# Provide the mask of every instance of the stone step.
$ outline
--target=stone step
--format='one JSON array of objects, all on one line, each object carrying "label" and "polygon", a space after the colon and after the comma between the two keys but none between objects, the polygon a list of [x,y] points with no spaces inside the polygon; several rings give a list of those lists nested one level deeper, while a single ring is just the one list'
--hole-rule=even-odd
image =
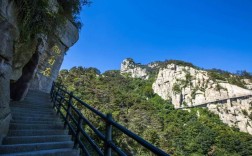
[{"label": "stone step", "polygon": [[18,153],[19,152],[27,152],[43,150],[57,149],[66,148],[73,148],[73,142],[71,141],[67,141],[65,142],[59,142],[41,143],[24,144],[8,145],[1,145],[0,148],[0,154]]},{"label": "stone step", "polygon": [[35,95],[33,94],[37,95],[41,95],[48,96],[51,94],[43,92],[36,90],[29,90],[28,95]]},{"label": "stone step", "polygon": [[13,120],[9,123],[18,124],[51,124],[64,125],[64,122],[60,121],[59,120],[59,119],[55,121],[54,120],[46,121],[29,121],[17,120]]},{"label": "stone step", "polygon": [[52,118],[53,119],[59,117],[57,115],[53,114],[29,114],[31,115],[27,114],[23,114],[15,113],[13,114],[12,115],[13,119],[20,118],[21,117],[36,118]]},{"label": "stone step", "polygon": [[16,105],[10,104],[11,109],[12,107],[21,108],[37,107],[41,108],[45,107],[49,107],[51,109],[53,106],[54,105],[46,104],[41,105],[43,104],[38,105],[30,104],[18,104]]},{"label": "stone step", "polygon": [[51,118],[44,118],[42,119],[36,118],[35,117],[33,121],[32,118],[18,118],[20,119],[16,118],[18,119],[13,119],[12,118],[11,123],[43,123],[41,124],[46,123],[53,123],[58,122],[62,122],[64,121],[58,118],[53,119]]},{"label": "stone step", "polygon": [[10,105],[37,105],[35,106],[42,105],[49,105],[47,106],[52,105],[51,101],[49,99],[49,101],[42,99],[37,99],[35,100],[25,100],[21,102],[17,101],[15,102],[11,102]]},{"label": "stone step", "polygon": [[64,123],[57,114],[51,102],[49,94],[44,93],[37,91],[30,91],[24,101],[19,102],[15,101],[11,101],[10,107],[12,114],[12,119],[10,123],[10,127],[9,132],[7,136],[3,141],[3,145],[0,145],[0,155],[13,156],[72,156],[76,156],[80,155],[79,150],[73,149],[73,141],[71,141],[72,137],[64,127]]},{"label": "stone step", "polygon": [[41,136],[56,135],[68,135],[68,131],[66,130],[57,130],[45,129],[43,130],[10,130],[8,134],[8,136],[12,136],[10,137],[15,136]]},{"label": "stone step", "polygon": [[[52,114],[56,114],[56,111],[53,109],[47,110],[33,109],[35,110],[28,109],[24,110],[20,109],[11,109],[11,113],[16,114],[46,114],[51,113]],[[38,111],[39,110],[41,111]]]},{"label": "stone step", "polygon": [[52,106],[51,108],[45,108],[35,107],[31,108],[19,106],[14,106],[16,107],[12,106],[9,108],[14,109],[12,108],[17,109],[24,109],[28,111],[51,111],[53,110]]},{"label": "stone step", "polygon": [[12,115],[25,115],[23,116],[30,115],[56,115],[56,112],[52,111],[48,112],[35,112],[37,113],[31,112],[26,112],[15,110],[16,111],[12,110],[11,109]]},{"label": "stone step", "polygon": [[15,105],[15,104],[26,105],[26,104],[29,105],[49,105],[47,106],[51,105],[52,105],[52,104],[51,100],[37,99],[35,100],[25,100],[21,102],[17,103],[11,103]]},{"label": "stone step", "polygon": [[41,114],[46,113],[44,114],[49,113],[55,113],[54,109],[51,108],[50,110],[43,110],[39,109],[35,110],[31,109],[31,110],[27,108],[13,108],[12,106],[11,111],[13,113],[28,113],[35,114],[40,113]]},{"label": "stone step", "polygon": [[7,154],[1,155],[2,156],[79,156],[79,151],[75,149],[69,148],[63,148],[65,149],[61,149],[45,150],[35,151],[31,152],[27,152]]},{"label": "stone step", "polygon": [[11,101],[11,104],[22,104],[29,103],[40,104],[46,102],[46,103],[50,103],[52,100],[49,98],[40,98],[38,97],[34,98],[30,98],[29,97],[25,98],[23,101]]},{"label": "stone step", "polygon": [[44,100],[51,99],[49,97],[51,96],[48,94],[35,94],[31,93],[33,94],[29,93],[28,94],[25,98],[26,99],[37,99],[35,97],[39,98],[43,98]]},{"label": "stone step", "polygon": [[71,136],[69,135],[54,135],[50,136],[25,136],[11,137],[7,137],[4,139],[3,144],[7,145],[12,144],[22,144],[37,143],[54,142],[60,142],[67,141],[71,141]]},{"label": "stone step", "polygon": [[52,109],[52,106],[48,105],[30,105],[27,104],[23,105],[10,105],[10,107],[26,108],[33,108],[46,109]]},{"label": "stone step", "polygon": [[36,129],[37,131],[37,129],[41,130],[46,129],[64,129],[64,125],[60,124],[62,125],[52,124],[25,124],[15,123],[11,123],[10,126],[10,130],[31,130]]},{"label": "stone step", "polygon": [[35,99],[36,101],[37,98],[46,100],[50,100],[50,96],[49,95],[37,94],[29,94],[25,97],[25,101],[27,99],[32,99],[30,100]]},{"label": "stone step", "polygon": [[39,98],[43,98],[45,100],[51,99],[48,97],[50,97],[48,93],[47,95],[45,94],[31,94],[27,93],[29,94],[24,98],[27,99],[37,99],[35,97]]},{"label": "stone step", "polygon": [[24,121],[59,121],[61,120],[57,117],[50,118],[46,117],[25,117],[21,116],[17,117],[18,116],[13,116],[13,120],[16,121],[21,121],[19,120]]}]

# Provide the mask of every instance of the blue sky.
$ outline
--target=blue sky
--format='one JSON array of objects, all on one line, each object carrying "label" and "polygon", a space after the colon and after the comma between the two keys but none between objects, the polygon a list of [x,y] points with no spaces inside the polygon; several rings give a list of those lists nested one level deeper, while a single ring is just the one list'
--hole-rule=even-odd
[{"label": "blue sky", "polygon": [[158,60],[173,59],[187,61],[204,68],[218,68],[234,72],[238,70],[246,70],[252,72],[252,0],[154,0],[92,0],[93,2],[90,7],[85,7],[80,16],[84,26],[81,31],[79,41],[68,51],[61,69],[69,69],[74,66],[95,67],[103,71],[114,69],[119,69],[122,60],[129,57],[140,63],[147,63]]}]

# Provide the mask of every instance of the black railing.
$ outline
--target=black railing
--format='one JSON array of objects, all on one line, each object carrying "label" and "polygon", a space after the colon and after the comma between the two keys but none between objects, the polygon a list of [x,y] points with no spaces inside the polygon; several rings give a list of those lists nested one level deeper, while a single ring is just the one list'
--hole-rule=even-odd
[{"label": "black railing", "polygon": [[[118,155],[122,156],[133,155],[135,154],[128,154],[117,145],[114,142],[112,136],[112,127],[120,131],[118,132],[125,134],[129,138],[133,139],[140,145],[155,155],[162,156],[169,156],[168,154],[156,147],[151,144],[132,132],[127,129],[113,120],[111,114],[106,115],[98,111],[94,108],[84,102],[69,92],[61,85],[54,83],[53,84],[50,95],[53,103],[53,107],[55,108],[57,112],[64,120],[65,129],[68,126],[69,132],[73,137],[74,143],[74,148],[80,148],[83,155],[96,155],[105,156]],[[92,112],[102,120],[105,122],[104,132],[101,132],[97,127],[93,125],[85,115],[85,114],[80,112],[75,103],[77,103],[85,109],[87,109]],[[86,130],[87,125],[91,130],[103,143],[102,148],[100,143],[98,143],[90,136]],[[81,137],[81,135],[89,143],[88,147]],[[94,150],[96,154],[93,154]]]}]

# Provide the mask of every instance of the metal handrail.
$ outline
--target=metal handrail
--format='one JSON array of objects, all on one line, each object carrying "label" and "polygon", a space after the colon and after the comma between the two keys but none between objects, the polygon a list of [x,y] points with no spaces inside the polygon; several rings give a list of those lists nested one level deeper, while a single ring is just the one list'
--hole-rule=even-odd
[{"label": "metal handrail", "polygon": [[[158,156],[170,156],[160,149],[151,144],[126,128],[115,121],[113,119],[111,114],[105,115],[81,100],[77,97],[72,94],[65,89],[64,90],[62,85],[59,85],[53,82],[52,88],[50,93],[52,102],[53,102],[53,106],[56,110],[58,115],[59,113],[64,120],[64,126],[66,127],[68,126],[70,134],[72,134],[74,141],[74,148],[79,147],[84,154],[88,156],[91,155],[84,143],[82,141],[80,136],[85,137],[92,147],[97,153],[98,155],[103,156],[111,156],[113,151],[121,156],[127,156],[127,154],[118,146],[113,142],[112,133],[112,128],[115,128],[132,139],[139,143],[139,144]],[[76,100],[80,104],[101,118],[106,124],[106,130],[105,135],[97,129],[73,104],[72,100]],[[103,141],[104,147],[102,148],[91,138],[83,128],[83,125],[87,125],[94,133],[99,138]],[[74,118],[74,115],[77,115],[78,120]]]}]

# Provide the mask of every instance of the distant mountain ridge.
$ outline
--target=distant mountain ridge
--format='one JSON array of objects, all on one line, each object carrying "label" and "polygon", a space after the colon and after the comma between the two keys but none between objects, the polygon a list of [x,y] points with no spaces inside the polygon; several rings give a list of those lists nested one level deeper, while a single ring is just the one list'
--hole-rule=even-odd
[{"label": "distant mountain ridge", "polygon": [[[244,96],[252,96],[251,83],[252,79],[249,74],[247,76],[231,74],[231,73],[219,70],[205,70],[195,66],[193,64],[181,61],[172,60],[163,62],[155,62],[145,65],[135,63],[133,59],[125,59],[121,65],[121,74],[128,74],[134,78],[148,79],[153,78],[153,83],[152,88],[154,92],[166,100],[170,100],[175,108],[185,108],[198,106],[202,104],[213,103],[205,106],[211,111],[219,115],[223,121],[231,126],[238,127],[242,131],[252,134],[252,98],[250,97],[244,99]],[[218,104],[220,100],[225,99],[235,98],[237,97],[242,97],[237,101],[229,103]]]}]

